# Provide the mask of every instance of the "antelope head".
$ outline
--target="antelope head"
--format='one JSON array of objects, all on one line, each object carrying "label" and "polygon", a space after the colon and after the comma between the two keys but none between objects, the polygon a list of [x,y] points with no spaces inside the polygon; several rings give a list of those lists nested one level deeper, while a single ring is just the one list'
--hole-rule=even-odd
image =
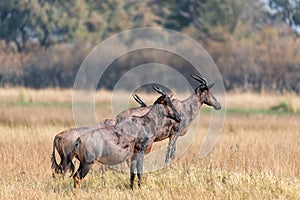
[{"label": "antelope head", "polygon": [[162,95],[153,103],[156,104],[163,104],[167,110],[167,117],[172,119],[179,123],[181,119],[180,115],[175,108],[175,107],[172,102],[170,97],[167,93],[167,92],[161,89],[154,85],[152,85],[153,89],[157,91],[157,92]]},{"label": "antelope head", "polygon": [[200,82],[200,85],[195,89],[195,93],[200,99],[201,104],[203,104],[203,103],[209,106],[212,106],[215,110],[219,110],[221,109],[221,105],[220,104],[210,91],[210,90],[214,85],[214,83],[210,84],[212,85],[207,85],[207,83],[206,79],[199,75],[191,75],[194,79]]}]

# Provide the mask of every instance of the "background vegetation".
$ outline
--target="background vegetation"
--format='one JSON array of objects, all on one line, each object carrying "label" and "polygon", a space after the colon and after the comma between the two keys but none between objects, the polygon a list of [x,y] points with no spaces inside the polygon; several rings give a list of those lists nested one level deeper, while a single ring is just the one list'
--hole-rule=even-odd
[{"label": "background vegetation", "polygon": [[[300,16],[300,3],[296,0],[271,0],[267,1],[255,0],[212,0],[208,1],[204,0],[195,1],[189,0],[180,1],[176,0],[161,1],[151,0],[142,1],[132,0],[127,1],[103,0],[27,0],[21,1],[14,0],[10,1],[1,1],[0,6],[0,86],[22,86],[35,88],[56,87],[68,88],[73,86],[75,75],[81,63],[90,50],[97,44],[111,35],[126,30],[140,27],[157,26],[173,29],[187,34],[203,45],[215,61],[223,77],[226,89],[242,91],[300,92],[299,69],[300,64],[299,39],[297,32]],[[114,65],[115,73],[126,71],[126,66],[131,66],[131,55]],[[111,74],[100,87],[111,89],[116,81]],[[148,54],[141,52],[139,63],[145,63],[149,62]],[[159,60],[168,60],[171,67],[175,62],[166,55],[162,54]],[[183,64],[183,68],[189,69]]]}]

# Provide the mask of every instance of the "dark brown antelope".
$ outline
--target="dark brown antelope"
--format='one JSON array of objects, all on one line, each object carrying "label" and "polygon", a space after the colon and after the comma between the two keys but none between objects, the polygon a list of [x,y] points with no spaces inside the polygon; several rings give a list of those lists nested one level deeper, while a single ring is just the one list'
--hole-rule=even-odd
[{"label": "dark brown antelope", "polygon": [[[72,162],[67,162],[67,156],[71,153],[73,145],[77,138],[79,137],[88,131],[93,129],[96,128],[106,127],[110,126],[115,125],[115,120],[107,119],[96,125],[98,126],[94,127],[84,127],[72,128],[61,132],[56,135],[53,142],[53,146],[52,159],[51,157],[52,164],[51,168],[53,169],[52,175],[54,178],[55,174],[62,174],[63,178],[69,169],[74,168],[74,166]],[[132,108],[129,109],[117,115],[116,119],[122,119],[127,117],[131,115],[136,115],[140,116],[146,113],[144,111]],[[135,93],[133,96],[136,101],[141,105],[141,107],[145,106],[145,104]],[[55,152],[55,148],[56,149],[60,157],[60,163],[58,164],[56,160]]]},{"label": "dark brown antelope", "polygon": [[[176,143],[178,136],[182,136],[186,134],[189,126],[196,117],[199,111],[199,108],[204,104],[212,107],[217,110],[221,109],[221,105],[210,91],[214,84],[208,85],[206,79],[199,75],[192,75],[192,78],[200,82],[200,84],[195,90],[195,94],[192,94],[190,97],[183,101],[180,101],[175,99],[172,101],[176,109],[181,115],[181,121],[179,127],[176,127],[177,130],[172,129],[169,136],[169,143],[166,156],[165,163],[169,163],[170,157],[173,161],[175,159]],[[166,139],[163,137],[159,137],[156,141]]]},{"label": "dark brown antelope", "polygon": [[[169,143],[166,156],[165,163],[169,163],[170,158],[175,160],[176,147],[176,143],[178,136],[182,136],[186,134],[189,126],[196,117],[202,104],[205,104],[212,107],[217,110],[221,109],[221,105],[209,90],[213,87],[214,83],[210,85],[207,85],[207,81],[200,75],[192,75],[192,78],[200,82],[200,85],[195,89],[195,93],[185,100],[181,101],[174,99],[172,101],[176,109],[181,115],[181,120],[180,124],[176,123],[174,120],[168,119],[164,122],[165,126],[164,128],[160,129],[158,133],[156,133],[156,137],[154,142],[158,142],[169,138]],[[152,145],[149,145],[146,151],[146,153],[150,152]],[[152,108],[151,107],[145,107],[141,108],[145,113],[145,110]],[[131,162],[135,162],[133,156]],[[135,109],[140,109],[139,107]]]},{"label": "dark brown antelope", "polygon": [[162,96],[158,98],[147,114],[141,117],[133,116],[127,117],[125,120],[121,121],[113,126],[102,128],[94,129],[79,137],[74,144],[72,152],[68,158],[70,162],[75,157],[80,161],[80,165],[73,177],[74,181],[74,187],[79,186],[83,179],[87,174],[96,160],[105,165],[114,165],[122,162],[131,157],[134,153],[138,154],[137,172],[139,179],[139,185],[140,185],[143,167],[143,155],[149,144],[154,143],[155,135],[161,127],[165,127],[163,123],[165,118],[172,118],[178,122],[180,121],[180,117],[173,105],[168,95],[157,87],[154,87],[155,90],[162,94]]}]

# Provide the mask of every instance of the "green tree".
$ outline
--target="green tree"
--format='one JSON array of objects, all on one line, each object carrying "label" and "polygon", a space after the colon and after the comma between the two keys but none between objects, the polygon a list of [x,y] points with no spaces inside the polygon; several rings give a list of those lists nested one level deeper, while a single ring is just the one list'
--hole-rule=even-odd
[{"label": "green tree", "polygon": [[95,43],[106,38],[115,33],[139,27],[152,26],[156,26],[161,24],[161,19],[155,11],[160,6],[149,0],[144,1],[136,0],[119,1],[113,0],[86,0],[86,14],[85,19],[82,19],[83,28],[81,34],[85,38],[90,41],[95,39]]},{"label": "green tree", "polygon": [[166,27],[173,29],[180,30],[192,24],[207,37],[212,37],[211,33],[213,29],[220,27],[225,31],[231,33],[235,30],[239,17],[239,16],[242,11],[244,2],[242,2],[239,0],[197,0],[199,1],[191,0],[170,0],[165,2],[166,6],[170,9],[171,13],[165,23]]},{"label": "green tree", "polygon": [[73,36],[78,24],[80,9],[78,5],[79,0],[21,0],[23,1],[15,0],[8,1],[1,1],[0,6],[0,38],[4,40],[8,43],[13,42],[16,46],[19,52],[26,50],[29,41],[37,41],[39,45],[46,48],[55,43],[70,40]]}]

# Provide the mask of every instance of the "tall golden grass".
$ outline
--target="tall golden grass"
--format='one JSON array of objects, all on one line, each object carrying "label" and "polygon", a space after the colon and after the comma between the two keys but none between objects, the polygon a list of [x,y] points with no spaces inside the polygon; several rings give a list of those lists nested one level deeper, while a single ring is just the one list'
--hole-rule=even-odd
[{"label": "tall golden grass", "polygon": [[[244,114],[232,113],[227,115],[221,137],[212,152],[205,159],[199,159],[199,149],[206,131],[209,125],[210,115],[205,112],[200,115],[201,125],[198,135],[190,149],[176,162],[164,169],[144,174],[142,188],[129,189],[129,174],[110,170],[103,174],[99,171],[100,166],[96,164],[93,169],[87,176],[79,189],[73,190],[72,186],[73,180],[67,177],[63,180],[59,177],[51,178],[50,160],[53,138],[57,133],[74,125],[71,107],[53,105],[49,106],[37,105],[33,102],[44,101],[71,102],[71,90],[50,89],[37,91],[19,88],[20,89],[0,89],[0,156],[0,199],[137,199],[300,199],[300,115],[291,113],[283,115],[269,114]],[[272,95],[263,96],[255,94],[227,94],[227,107],[234,108],[239,108],[246,104],[253,108],[269,108],[287,99],[293,98],[293,104],[298,107],[299,97],[291,95],[286,96]],[[107,98],[111,92],[101,91],[95,95],[98,101],[109,105]],[[99,112],[102,118],[111,118],[110,106],[103,106]],[[5,101],[28,101],[31,96],[33,104],[29,106],[21,104],[10,104]],[[152,102],[154,96],[145,101]],[[142,97],[147,95],[142,93]]]}]

